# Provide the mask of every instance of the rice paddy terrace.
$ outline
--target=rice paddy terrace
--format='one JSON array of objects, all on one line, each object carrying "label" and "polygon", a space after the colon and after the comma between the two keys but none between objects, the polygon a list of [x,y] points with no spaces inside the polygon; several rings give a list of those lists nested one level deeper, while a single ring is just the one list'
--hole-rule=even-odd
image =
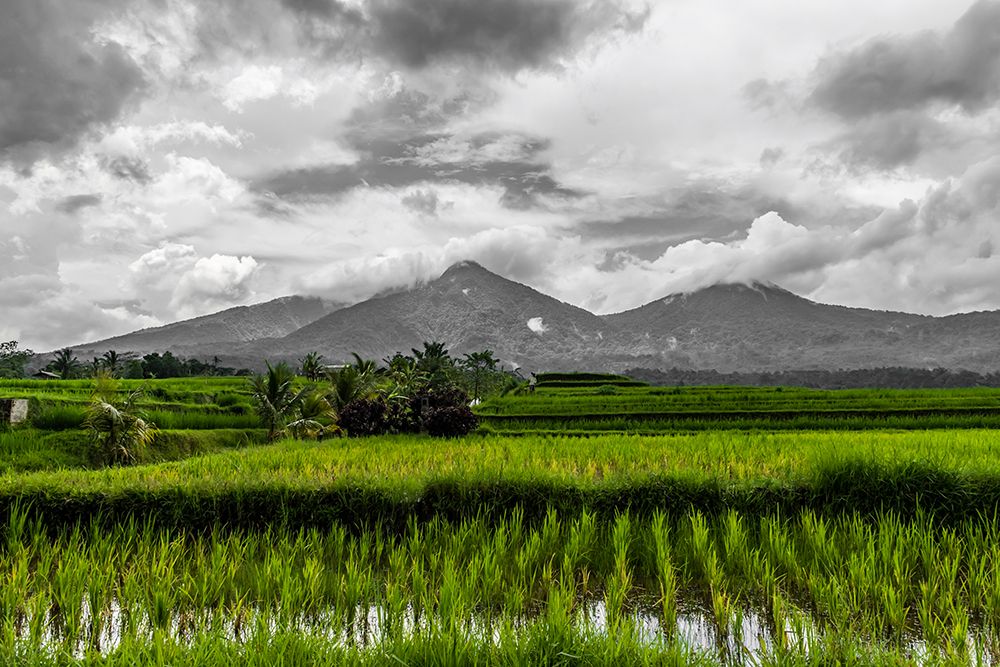
[{"label": "rice paddy terrace", "polygon": [[152,381],[142,405],[166,430],[140,465],[102,468],[89,461],[81,417],[91,388],[87,382],[0,382],[0,396],[31,398],[31,424],[0,433],[0,663],[32,665],[426,664],[541,665],[628,665],[995,664],[1000,656],[1000,439],[992,428],[1000,408],[997,390],[826,391],[780,388],[649,388],[617,376],[542,376],[536,390],[487,400],[478,407],[482,431],[460,439],[399,436],[263,443],[242,379]]}]

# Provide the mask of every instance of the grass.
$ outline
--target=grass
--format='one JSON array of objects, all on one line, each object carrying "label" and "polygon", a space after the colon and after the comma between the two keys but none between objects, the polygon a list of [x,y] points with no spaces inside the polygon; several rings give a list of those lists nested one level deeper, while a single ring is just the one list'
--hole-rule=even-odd
[{"label": "grass", "polygon": [[[552,510],[538,524],[526,525],[517,511],[499,524],[480,520],[411,522],[401,531],[370,523],[350,530],[340,524],[318,529],[273,528],[266,531],[163,531],[140,521],[103,529],[95,523],[75,524],[53,534],[16,507],[4,528],[0,564],[6,584],[0,595],[0,653],[75,655],[88,646],[95,662],[102,649],[118,661],[155,659],[154,664],[186,664],[195,657],[242,655],[248,647],[260,646],[264,656],[288,641],[321,660],[378,662],[390,656],[434,663],[545,664],[582,660],[589,664],[729,664],[747,650],[743,619],[752,618],[751,628],[769,640],[752,655],[758,664],[810,664],[810,655],[862,664],[869,660],[969,663],[977,655],[995,659],[1000,632],[1000,532],[993,517],[980,517],[943,528],[924,514],[906,520],[890,512],[872,518],[850,513],[830,519],[809,511],[783,516],[750,516],[731,511],[711,518],[698,513],[642,517],[623,513],[605,522],[586,512],[564,516]],[[700,642],[685,637],[683,624],[700,618],[713,633]]]},{"label": "grass", "polygon": [[[996,664],[1000,656],[1000,439],[991,428],[1000,400],[997,390],[816,392],[784,389],[630,387],[593,377],[591,386],[539,387],[532,395],[508,397],[479,406],[491,428],[509,428],[518,435],[481,434],[451,441],[411,436],[260,444],[242,379],[154,381],[143,407],[164,429],[145,465],[91,470],[78,417],[90,394],[89,382],[0,382],[0,394],[31,396],[33,426],[0,433],[0,665],[432,664],[531,665],[629,665]],[[649,429],[650,435],[601,432]]]},{"label": "grass", "polygon": [[803,430],[962,429],[1000,428],[1000,389],[913,390],[815,390],[798,388],[696,387],[674,387],[582,386],[576,388],[541,386],[532,393],[515,393],[490,399],[475,408],[484,430],[497,433],[573,433],[600,432],[662,433],[726,429],[799,431]]},{"label": "grass", "polygon": [[1000,497],[1000,443],[991,431],[763,434],[720,432],[676,436],[518,437],[472,437],[447,442],[424,437],[390,437],[308,443],[289,441],[269,446],[223,451],[169,463],[92,471],[70,470],[0,475],[0,507],[28,499],[49,520],[59,523],[103,513],[117,521],[132,516],[150,516],[172,525],[208,526],[217,521],[248,526],[283,524],[312,526],[371,520],[400,523],[411,515],[426,519],[439,515],[455,520],[479,515],[500,517],[519,505],[529,517],[543,516],[550,507],[569,513],[588,508],[606,517],[626,508],[643,515],[662,510],[678,513],[695,508],[714,515],[729,508],[750,512],[814,508],[831,514],[854,510],[872,513],[888,508],[909,516],[922,507],[945,519],[960,519],[994,507]]}]

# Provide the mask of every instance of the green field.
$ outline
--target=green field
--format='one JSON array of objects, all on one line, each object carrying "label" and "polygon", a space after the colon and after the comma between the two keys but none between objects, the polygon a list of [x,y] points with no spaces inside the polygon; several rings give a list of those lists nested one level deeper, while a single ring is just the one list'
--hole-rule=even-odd
[{"label": "green field", "polygon": [[[612,387],[595,378],[589,386],[547,387],[488,400],[479,406],[483,431],[453,440],[414,435],[261,443],[244,380],[151,381],[141,406],[150,414],[186,426],[162,430],[141,465],[102,468],[87,459],[88,435],[75,420],[90,396],[87,382],[0,382],[0,395],[32,398],[32,424],[0,433],[0,664],[93,665],[365,664],[604,665],[996,664],[1000,654],[1000,437],[990,428],[976,428],[967,412],[997,410],[1000,394],[993,390],[811,392],[791,389]],[[627,425],[604,434],[579,426],[595,415]],[[662,414],[700,414],[698,428],[679,428]],[[500,429],[490,416],[531,418]],[[889,428],[893,412],[911,412],[904,427]],[[819,427],[819,412],[836,412],[833,428]],[[842,413],[865,412],[853,424]],[[249,420],[227,428],[227,417]],[[557,419],[578,421],[560,430]]]},{"label": "green field", "polygon": [[1000,428],[1000,390],[989,388],[934,390],[818,390],[788,387],[680,387],[618,386],[593,382],[540,383],[536,391],[493,398],[476,407],[483,427],[498,433],[528,432],[617,431],[646,433],[725,429],[785,430],[975,428]]}]

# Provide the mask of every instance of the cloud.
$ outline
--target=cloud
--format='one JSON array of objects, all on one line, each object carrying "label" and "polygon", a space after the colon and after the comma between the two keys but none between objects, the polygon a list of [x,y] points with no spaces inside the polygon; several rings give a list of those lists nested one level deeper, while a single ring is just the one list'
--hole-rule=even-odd
[{"label": "cloud", "polygon": [[852,50],[832,54],[820,61],[815,74],[817,81],[809,101],[846,119],[856,119],[887,112],[918,109],[936,103],[959,106],[968,113],[976,113],[992,105],[1000,95],[1000,40],[996,37],[1000,29],[1000,3],[989,0],[979,0],[946,33],[926,32],[903,36],[886,36],[873,39]]},{"label": "cloud", "polygon": [[462,64],[474,63],[512,73],[525,68],[548,68],[557,65],[561,58],[570,56],[589,40],[618,32],[634,32],[642,28],[649,11],[631,11],[613,0],[478,0],[472,3],[461,0],[373,0],[369,7],[373,25],[375,50],[393,61],[411,68],[422,68],[438,61]]},{"label": "cloud", "polygon": [[191,269],[181,276],[174,291],[171,306],[180,313],[188,315],[201,314],[216,308],[227,307],[246,301],[252,294],[252,280],[260,267],[252,256],[237,257],[229,255],[215,254],[208,258],[199,258]]},{"label": "cloud", "polygon": [[548,166],[542,162],[539,154],[548,146],[545,142],[518,134],[498,135],[492,133],[468,138],[437,134],[413,136],[401,141],[370,141],[360,159],[354,164],[327,164],[281,171],[258,178],[251,186],[262,197],[267,205],[273,206],[272,197],[293,201],[337,196],[357,187],[384,187],[399,188],[426,182],[460,183],[479,186],[496,186],[502,188],[500,203],[506,208],[522,210],[541,205],[545,199],[571,199],[581,197],[582,193],[561,185],[550,175]]},{"label": "cloud", "polygon": [[101,195],[95,194],[81,194],[68,196],[60,199],[56,205],[56,210],[71,215],[84,208],[99,205],[102,199]]},{"label": "cloud", "polygon": [[131,275],[131,281],[139,293],[146,295],[147,299],[154,300],[156,294],[168,294],[172,293],[178,277],[194,266],[198,258],[195,248],[191,245],[168,242],[155,249],[148,251],[130,264],[128,268]]},{"label": "cloud", "polygon": [[121,180],[131,181],[140,184],[148,184],[152,179],[148,164],[144,159],[138,158],[131,158],[126,156],[110,157],[105,156],[102,160],[102,165],[108,173]]},{"label": "cloud", "polygon": [[958,139],[947,126],[920,111],[898,110],[855,120],[848,129],[828,144],[831,148],[839,149],[839,158],[846,164],[852,167],[871,168],[889,170],[916,162],[925,152],[938,149]]},{"label": "cloud", "polygon": [[528,319],[526,325],[531,331],[537,334],[542,334],[548,331],[548,326],[544,324],[542,317],[533,317]]},{"label": "cloud", "polygon": [[491,228],[466,237],[454,237],[439,245],[425,245],[414,248],[391,248],[376,256],[361,257],[328,264],[299,278],[297,287],[307,293],[320,294],[340,301],[355,302],[368,298],[382,291],[407,287],[436,278],[449,266],[459,261],[472,260],[492,271],[511,279],[533,284],[552,267],[561,262],[568,265],[578,258],[578,241],[574,238],[560,238],[537,226],[519,225],[503,229]]},{"label": "cloud", "polygon": [[89,0],[67,3],[50,0],[11,0],[4,5],[4,16],[0,26],[0,142],[0,157],[30,163],[42,154],[71,147],[89,130],[117,119],[127,105],[144,86],[144,80],[134,62],[116,44],[96,44],[89,31],[94,22],[117,3],[102,3]]},{"label": "cloud", "polygon": [[440,203],[437,193],[433,190],[416,190],[402,198],[402,203],[409,208],[419,213],[431,216],[436,215],[438,207]]},{"label": "cloud", "polygon": [[192,245],[174,243],[165,243],[158,248],[148,251],[129,265],[131,283],[138,295],[140,305],[161,317],[172,319],[171,315],[185,317],[200,315],[213,310],[242,303],[253,294],[252,283],[261,265],[251,256],[236,257],[231,255],[215,254],[210,257],[200,257]]}]

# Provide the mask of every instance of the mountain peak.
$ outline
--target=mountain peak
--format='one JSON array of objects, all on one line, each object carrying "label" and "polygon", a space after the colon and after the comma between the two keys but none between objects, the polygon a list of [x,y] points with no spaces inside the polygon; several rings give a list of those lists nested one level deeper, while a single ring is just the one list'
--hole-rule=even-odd
[{"label": "mountain peak", "polygon": [[477,262],[470,260],[462,260],[451,265],[442,273],[441,278],[462,274],[471,273],[491,273]]}]

